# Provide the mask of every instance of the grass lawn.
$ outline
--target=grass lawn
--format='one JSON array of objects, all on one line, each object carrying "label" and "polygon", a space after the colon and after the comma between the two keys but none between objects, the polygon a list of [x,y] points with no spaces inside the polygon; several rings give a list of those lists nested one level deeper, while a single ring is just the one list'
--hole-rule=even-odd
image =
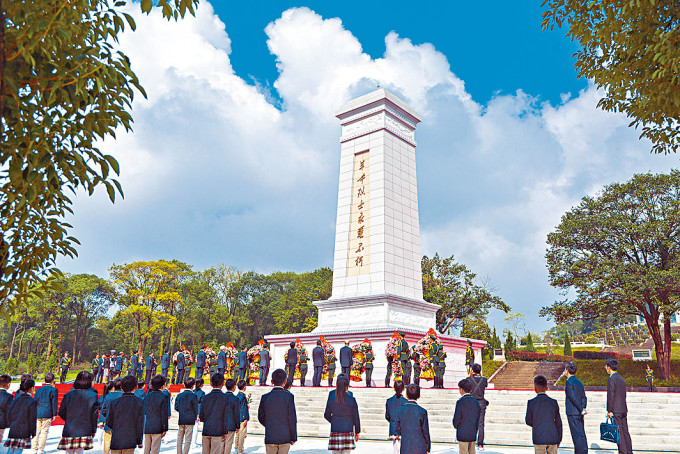
[{"label": "grass lawn", "polygon": [[[574,363],[578,366],[577,376],[585,386],[606,386],[608,376],[605,370],[603,360],[575,360]],[[645,370],[648,363],[643,361],[623,360],[619,360],[620,365],[618,373],[625,379],[628,386],[633,386],[640,387],[647,386],[647,382],[645,378]],[[670,386],[675,387],[680,386],[680,361],[676,360],[672,360],[671,365],[671,374],[673,378],[670,380],[660,380],[658,367],[654,361],[651,365],[655,373],[656,378],[654,382],[655,386],[663,387]],[[566,380],[563,376],[557,384],[562,386]]]},{"label": "grass lawn", "polygon": [[483,376],[488,378],[492,376],[496,371],[504,362],[502,361],[487,360],[485,359],[482,363],[482,370]]}]

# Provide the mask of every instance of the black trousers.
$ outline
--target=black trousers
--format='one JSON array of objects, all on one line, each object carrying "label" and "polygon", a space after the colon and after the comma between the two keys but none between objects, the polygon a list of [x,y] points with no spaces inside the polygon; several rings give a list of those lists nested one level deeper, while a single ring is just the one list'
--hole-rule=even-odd
[{"label": "black trousers", "polygon": [[385,387],[388,388],[390,387],[390,382],[392,374],[392,363],[388,363],[386,371],[385,383]]},{"label": "black trousers", "polygon": [[177,372],[177,380],[175,384],[183,384],[185,372],[185,369],[178,369]]},{"label": "black trousers", "polygon": [[295,371],[296,365],[292,364],[294,365],[287,364],[286,366],[287,376],[286,384],[290,386],[293,382]]},{"label": "black trousers", "polygon": [[485,400],[480,401],[478,400],[480,407],[480,411],[478,421],[478,425],[477,446],[484,446],[484,437],[485,419],[485,415],[487,404]]},{"label": "black trousers", "polygon": [[620,438],[620,443],[618,444],[619,454],[633,454],[632,445],[632,441],[629,432],[627,421],[627,413],[619,414],[614,413],[613,418],[615,424],[619,426]]},{"label": "black trousers", "polygon": [[223,368],[218,368],[218,372],[220,375],[224,375],[225,369]]},{"label": "black trousers", "polygon": [[365,371],[366,373],[366,383],[367,387],[371,387],[373,385],[371,384],[372,378],[373,368],[372,366],[370,367],[366,367]]},{"label": "black trousers", "polygon": [[267,380],[269,371],[269,367],[267,366],[261,366],[260,373],[260,377],[259,381],[261,386],[265,386],[267,384]]},{"label": "black trousers", "polygon": [[314,366],[313,385],[314,387],[318,387],[321,386],[321,382],[323,374],[323,366]]},{"label": "black trousers", "polygon": [[204,368],[198,368],[197,366],[195,373],[195,379],[202,378],[202,377],[204,373]]},{"label": "black trousers", "polygon": [[64,383],[64,380],[65,382],[68,371],[68,367],[61,369],[60,380],[61,383]]},{"label": "black trousers", "polygon": [[169,369],[162,369],[161,371],[161,375],[165,378],[167,378],[169,374]]},{"label": "black trousers", "polygon": [[147,370],[145,379],[145,383],[150,383],[151,379],[153,376],[153,371],[151,370]]},{"label": "black trousers", "polygon": [[654,389],[653,384],[654,379],[653,378],[649,378],[647,379],[649,386],[648,391],[651,392],[653,392]]},{"label": "black trousers", "polygon": [[239,380],[244,380],[246,375],[246,368],[239,368]]},{"label": "black trousers", "polygon": [[306,375],[308,371],[308,365],[306,364],[301,364],[300,367],[300,385],[305,387],[306,383]]},{"label": "black trousers", "polygon": [[349,379],[351,371],[351,366],[349,367],[342,367],[341,365],[341,373],[345,374],[347,377]]},{"label": "black trousers", "polygon": [[413,371],[413,383],[417,385],[421,384],[420,383],[420,374],[421,372],[419,368],[415,368],[414,366]]},{"label": "black trousers", "polygon": [[585,432],[583,415],[567,415],[568,422],[574,447],[574,454],[588,454],[588,446]]}]

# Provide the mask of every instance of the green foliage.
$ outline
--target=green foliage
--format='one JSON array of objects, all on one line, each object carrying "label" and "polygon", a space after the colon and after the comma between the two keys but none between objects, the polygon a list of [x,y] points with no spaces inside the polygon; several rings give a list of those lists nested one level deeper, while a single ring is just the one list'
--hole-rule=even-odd
[{"label": "green foliage", "polygon": [[588,344],[597,344],[599,339],[594,336],[588,336],[585,341]]},{"label": "green foliage", "polygon": [[533,340],[530,332],[527,336],[527,341],[525,346],[524,351],[531,352],[535,352],[535,348],[533,342]]},{"label": "green foliage", "polygon": [[508,331],[504,347],[506,353],[512,351],[516,351],[517,347],[516,342],[513,336],[511,331]]},{"label": "green foliage", "polygon": [[441,309],[437,313],[437,331],[444,333],[448,332],[449,328],[461,326],[464,320],[471,315],[492,309],[497,309],[507,312],[511,309],[501,298],[495,295],[488,285],[480,285],[476,283],[476,274],[472,273],[466,266],[455,261],[453,256],[443,259],[436,253],[431,259],[424,255],[422,261],[423,297],[426,301],[440,305]]},{"label": "green foliage", "polygon": [[46,361],[44,369],[45,372],[51,372],[56,374],[58,368],[59,362],[58,354],[56,350],[55,350]]},{"label": "green foliage", "polygon": [[493,346],[492,348],[493,336],[491,330],[486,321],[488,310],[468,317],[463,321],[460,333],[460,337],[482,340],[486,341],[487,343],[482,350],[482,357],[488,357],[492,354]]},{"label": "green foliage", "polygon": [[11,375],[11,376],[15,376],[18,374],[19,364],[18,360],[16,358],[12,357],[13,358],[9,358],[5,365],[5,373]]},{"label": "green foliage", "polygon": [[566,331],[565,333],[564,338],[564,356],[568,356],[573,354],[571,345],[569,335]]},{"label": "green foliage", "polygon": [[36,377],[40,369],[41,359],[40,357],[34,354],[30,354],[26,362],[27,373],[32,375],[32,376]]},{"label": "green foliage", "polygon": [[[627,183],[615,183],[607,186],[598,197],[584,197],[581,203],[563,216],[560,225],[548,237],[547,260],[551,285],[562,289],[564,294],[575,294],[575,298],[557,302],[541,311],[541,315],[553,318],[557,323],[602,318],[621,319],[626,316],[641,315],[649,327],[663,376],[667,378],[670,356],[670,318],[680,307],[680,237],[676,233],[680,226],[680,172],[674,170],[669,174],[637,174]],[[662,338],[659,322],[661,314],[664,318],[666,338]]]},{"label": "green foliage", "polygon": [[[115,157],[102,154],[98,146],[106,136],[115,137],[115,130],[130,130],[132,121],[130,110],[135,90],[145,94],[127,56],[118,49],[117,42],[126,26],[133,30],[137,27],[131,16],[121,10],[126,1],[92,0],[34,0],[4,2],[0,7],[0,116],[2,151],[0,155],[0,301],[0,312],[13,311],[17,303],[32,294],[41,297],[37,283],[56,273],[55,262],[59,255],[75,257],[78,240],[68,234],[71,227],[64,218],[72,213],[72,195],[81,189],[91,195],[97,187],[104,186],[112,202],[117,193],[122,194],[121,184],[113,177],[121,171]],[[198,0],[159,0],[158,5],[167,19],[176,19],[188,12],[193,14]],[[143,0],[141,6],[145,12],[151,11],[151,0]]]},{"label": "green foliage", "polygon": [[[577,366],[577,377],[582,381],[585,386],[606,386],[608,376],[605,369],[603,360],[582,360],[576,359],[573,361]],[[642,387],[646,388],[648,384],[645,378],[645,372],[648,362],[623,359],[619,361],[618,373],[625,379],[627,386]],[[664,386],[671,386],[676,387],[680,386],[680,361],[674,360],[670,364],[671,373],[674,378],[667,380],[660,380],[658,376],[658,369],[652,364],[654,371],[655,378],[654,385],[659,387]],[[557,383],[559,385],[565,385],[566,378],[562,377]]]},{"label": "green foliage", "polygon": [[482,365],[482,372],[483,376],[489,378],[495,373],[498,368],[504,364],[504,361],[483,360]]},{"label": "green foliage", "polygon": [[580,43],[575,66],[579,76],[593,81],[605,94],[597,105],[607,111],[624,112],[631,120],[630,126],[642,127],[641,138],[648,138],[653,144],[652,151],[656,153],[676,152],[680,146],[680,83],[678,62],[680,58],[680,11],[675,0],[626,0],[612,1],[544,0],[543,28],[568,26],[568,36]]},{"label": "green foliage", "polygon": [[671,333],[671,337],[672,341],[676,341],[680,338],[680,334],[678,333]]}]

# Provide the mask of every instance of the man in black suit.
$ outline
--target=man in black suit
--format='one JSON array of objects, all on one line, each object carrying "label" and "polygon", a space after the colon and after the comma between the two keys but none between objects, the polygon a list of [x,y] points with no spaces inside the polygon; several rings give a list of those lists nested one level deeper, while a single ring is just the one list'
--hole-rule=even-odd
[{"label": "man in black suit", "polygon": [[239,380],[245,380],[248,367],[248,361],[247,350],[244,346],[238,356],[239,372]]},{"label": "man in black suit", "polygon": [[286,386],[289,387],[292,385],[297,364],[297,351],[295,348],[295,342],[290,342],[290,347],[288,351],[286,360],[287,374]]},{"label": "man in black suit", "polygon": [[286,381],[286,373],[281,369],[277,369],[272,373],[273,390],[261,397],[258,412],[258,419],[265,429],[265,446],[267,454],[287,454],[290,448],[297,440],[297,421],[295,404],[293,394],[283,389],[282,386]]},{"label": "man in black suit", "polygon": [[169,350],[166,350],[164,354],[162,355],[161,360],[161,375],[165,378],[167,378],[169,374],[170,360]]},{"label": "man in black suit", "polygon": [[481,375],[482,368],[480,364],[475,364],[471,367],[473,374],[469,379],[472,385],[471,395],[478,401],[480,407],[480,411],[478,423],[477,441],[477,445],[482,451],[484,444],[484,439],[485,415],[486,409],[489,403],[485,398],[485,390],[488,385],[487,379]]},{"label": "man in black suit", "polygon": [[177,372],[175,384],[182,384],[184,380],[185,371],[186,367],[186,358],[181,348],[178,352],[176,359],[176,366]]},{"label": "man in black suit", "polygon": [[353,354],[352,350],[349,346],[349,341],[345,341],[345,345],[341,348],[339,354],[341,369],[341,373],[345,374],[348,377],[350,377],[351,368],[353,361]]},{"label": "man in black suit", "polygon": [[325,363],[325,353],[323,349],[321,340],[317,340],[316,345],[312,352],[313,360],[314,373],[313,378],[313,387],[320,387],[323,373],[323,367]]},{"label": "man in black suit", "polygon": [[132,355],[131,358],[131,370],[130,374],[135,377],[138,377],[139,362],[139,358],[137,354],[137,351],[135,350]]},{"label": "man in black suit", "polygon": [[618,448],[620,454],[632,454],[632,441],[629,433],[627,421],[626,382],[617,372],[619,365],[618,361],[610,358],[605,363],[605,369],[610,376],[607,381],[607,416],[614,419],[614,424],[619,426],[620,440]]},{"label": "man in black suit", "polygon": [[220,345],[220,352],[218,353],[217,360],[217,365],[218,373],[223,376],[225,372],[227,365],[226,346],[222,345],[221,347]]},{"label": "man in black suit", "polygon": [[260,375],[259,380],[260,386],[267,386],[267,379],[269,371],[270,365],[270,355],[266,344],[261,351],[259,355]]},{"label": "man in black suit", "polygon": [[457,429],[456,438],[458,442],[460,454],[475,454],[475,442],[477,438],[478,424],[480,413],[480,406],[478,400],[470,394],[474,385],[470,379],[463,379],[458,383],[459,391],[462,397],[456,403],[453,420],[453,426]]},{"label": "man in black suit", "polygon": [[149,384],[151,380],[151,378],[155,375],[156,371],[157,364],[155,359],[153,356],[153,352],[150,352],[147,358],[146,359],[146,372],[145,383]]},{"label": "man in black suit", "polygon": [[206,351],[207,345],[204,345],[201,350],[197,353],[196,360],[196,365],[195,378],[197,379],[203,376],[206,363]]},{"label": "man in black suit", "polygon": [[562,440],[562,423],[559,410],[559,406],[556,400],[549,397],[545,393],[548,387],[546,377],[539,375],[534,378],[534,386],[537,396],[528,402],[525,420],[526,424],[532,427],[532,438],[536,454],[558,454],[558,447]]},{"label": "man in black suit", "polygon": [[425,409],[418,405],[416,401],[420,396],[420,386],[413,384],[409,384],[406,389],[408,401],[397,410],[396,432],[401,438],[400,454],[425,454],[431,452],[431,439],[429,431],[428,413]]},{"label": "man in black suit", "polygon": [[584,424],[584,416],[586,413],[587,400],[583,384],[575,375],[577,371],[577,366],[571,362],[566,365],[565,372],[567,379],[565,389],[566,400],[565,407],[570,430],[574,446],[574,454],[588,454],[588,447]]}]

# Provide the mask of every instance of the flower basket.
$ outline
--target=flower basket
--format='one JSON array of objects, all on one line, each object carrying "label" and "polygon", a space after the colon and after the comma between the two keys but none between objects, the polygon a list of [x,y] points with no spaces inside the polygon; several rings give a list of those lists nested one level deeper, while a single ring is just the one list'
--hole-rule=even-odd
[{"label": "flower basket", "polygon": [[256,380],[259,380],[260,372],[259,355],[265,344],[264,340],[260,340],[257,344],[249,349],[247,353],[248,358],[249,362],[249,375],[248,375],[250,384],[255,384]]},{"label": "flower basket", "polygon": [[328,364],[331,358],[335,356],[335,350],[333,346],[325,340],[324,336],[321,336],[322,347],[324,351],[325,359],[324,365],[322,371],[323,369],[323,374],[322,379],[328,379]]},{"label": "flower basket", "polygon": [[[436,335],[436,332],[432,329],[430,329],[425,337],[421,339],[412,347],[412,351],[419,354],[419,363],[421,371],[420,378],[429,381],[435,378],[434,370],[431,364],[431,360],[429,351],[431,344],[438,344],[443,350],[443,345]],[[432,339],[431,336],[435,336],[435,339]]]},{"label": "flower basket", "polygon": [[233,376],[233,373],[235,369],[235,362],[239,352],[235,347],[232,342],[229,342],[226,347],[226,352],[227,368],[225,371],[225,378],[229,378]]}]

